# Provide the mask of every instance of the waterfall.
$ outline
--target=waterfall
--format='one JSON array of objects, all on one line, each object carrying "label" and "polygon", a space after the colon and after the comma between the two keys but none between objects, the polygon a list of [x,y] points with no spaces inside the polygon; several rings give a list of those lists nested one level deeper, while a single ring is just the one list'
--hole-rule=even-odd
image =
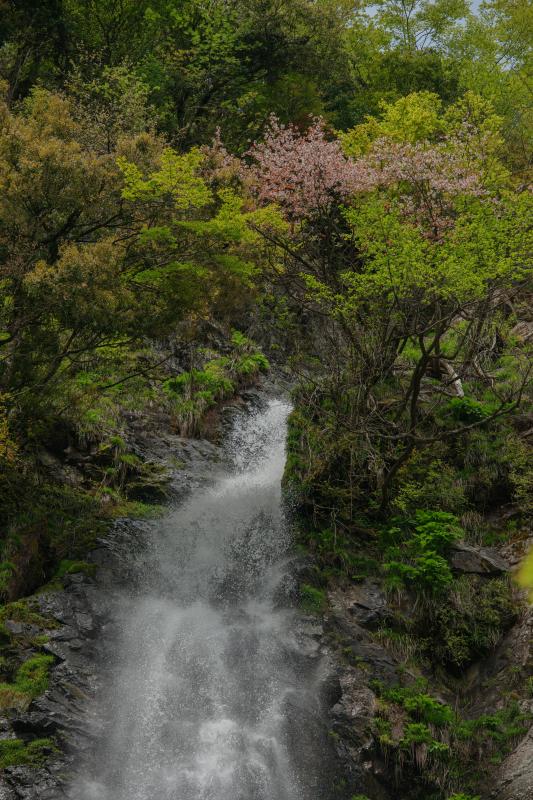
[{"label": "waterfall", "polygon": [[76,800],[325,800],[327,736],[322,728],[318,688],[323,677],[324,661],[303,630],[301,616],[291,603],[293,554],[290,530],[284,519],[280,487],[285,458],[286,421],[290,408],[284,401],[270,400],[263,410],[240,414],[226,443],[233,465],[214,478],[210,486],[193,491],[189,498],[151,526],[145,555],[133,565],[137,577],[117,601],[114,614],[118,636],[114,638],[107,678],[101,692],[100,705],[103,722],[100,742],[68,795]]}]

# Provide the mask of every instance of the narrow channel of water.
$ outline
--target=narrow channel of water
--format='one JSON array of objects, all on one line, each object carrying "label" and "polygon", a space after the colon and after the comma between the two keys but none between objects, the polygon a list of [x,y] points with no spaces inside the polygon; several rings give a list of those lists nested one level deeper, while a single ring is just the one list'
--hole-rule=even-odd
[{"label": "narrow channel of water", "polygon": [[112,667],[100,701],[104,723],[100,742],[84,774],[70,790],[73,800],[326,800],[331,785],[324,734],[320,727],[319,688],[325,663],[302,632],[301,616],[290,603],[292,542],[283,514],[280,485],[285,459],[286,420],[290,409],[285,402],[272,399],[262,411],[239,415],[226,446],[234,464],[208,488],[199,489],[164,519],[153,525],[146,551],[150,556],[139,561],[134,587],[116,600],[116,649],[109,656]]}]

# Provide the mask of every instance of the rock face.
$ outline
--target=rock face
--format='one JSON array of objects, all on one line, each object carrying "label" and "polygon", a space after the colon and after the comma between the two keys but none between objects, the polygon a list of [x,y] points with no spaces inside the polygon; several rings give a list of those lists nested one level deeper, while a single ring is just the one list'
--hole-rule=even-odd
[{"label": "rock face", "polygon": [[509,568],[506,562],[495,550],[488,548],[477,548],[465,543],[456,543],[452,548],[450,562],[453,569],[457,572],[493,576],[507,572]]},{"label": "rock face", "polygon": [[374,800],[396,800],[382,779],[382,774],[387,769],[374,749],[374,742],[370,730],[376,707],[377,699],[369,684],[372,678],[387,684],[395,683],[398,677],[394,660],[388,652],[376,642],[371,632],[387,620],[388,612],[386,598],[377,583],[371,580],[366,580],[361,584],[333,592],[330,597],[331,609],[325,619],[325,641],[333,655],[338,686],[338,694],[331,708],[332,729],[339,759],[352,796],[362,794]]},{"label": "rock face", "polygon": [[[11,711],[5,722],[4,738],[15,738],[27,740],[55,737],[61,747],[72,750],[85,747],[88,733],[85,729],[83,713],[83,701],[93,693],[96,683],[96,665],[99,655],[97,634],[105,622],[105,608],[94,579],[80,573],[67,577],[64,591],[46,592],[38,596],[38,610],[44,616],[60,623],[59,628],[43,631],[49,638],[43,649],[55,657],[56,662],[51,671],[48,691],[33,701],[27,711]],[[71,755],[61,752],[47,758],[45,767],[9,766],[0,780],[0,799],[5,800],[57,800],[64,797],[63,781],[71,763]]]},{"label": "rock face", "polygon": [[[374,690],[374,680],[385,686],[403,685],[421,675],[408,666],[407,662],[381,643],[375,631],[394,623],[387,598],[376,581],[367,579],[360,584],[339,588],[330,593],[330,611],[326,614],[324,640],[332,655],[340,694],[331,706],[332,731],[335,737],[337,752],[353,796],[362,795],[372,800],[406,800],[412,796],[409,791],[399,790],[394,764],[384,759],[371,732],[379,700]],[[510,690],[524,684],[532,664],[533,622],[533,609],[523,611],[495,649],[488,657],[473,665],[463,677],[463,700],[467,698],[471,716],[489,715],[504,707]],[[482,800],[533,800],[533,727],[500,766],[482,765],[487,777],[485,786],[475,793]],[[492,550],[461,545],[455,551],[455,568],[459,571],[492,578],[508,570],[507,562]],[[533,699],[522,699],[520,703],[520,712],[533,717]],[[441,693],[434,687],[427,690],[439,699]],[[442,699],[453,704],[453,697],[446,693]],[[431,687],[432,676],[428,672],[426,676]],[[403,610],[407,616],[410,612],[407,604]]]},{"label": "rock face", "polygon": [[355,622],[360,626],[372,629],[385,622],[389,614],[386,597],[377,583],[367,580],[363,584],[353,587],[351,595],[353,598],[353,603],[349,608]]},{"label": "rock face", "polygon": [[510,756],[506,759],[501,768],[497,787],[490,796],[494,800],[531,800],[533,793],[533,725],[528,734]]}]

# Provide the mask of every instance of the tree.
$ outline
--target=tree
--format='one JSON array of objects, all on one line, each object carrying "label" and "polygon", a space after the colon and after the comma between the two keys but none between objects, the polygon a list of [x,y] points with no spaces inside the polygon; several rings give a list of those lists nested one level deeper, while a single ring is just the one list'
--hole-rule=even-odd
[{"label": "tree", "polygon": [[[316,482],[330,498],[320,500],[349,514],[359,498],[376,498],[382,511],[389,506],[397,473],[413,454],[459,436],[472,427],[485,425],[518,406],[529,374],[527,352],[513,344],[510,299],[527,276],[528,264],[525,243],[529,202],[526,193],[515,193],[496,157],[499,140],[495,132],[498,122],[487,107],[470,96],[442,114],[437,97],[414,95],[384,109],[381,118],[369,121],[344,137],[345,148],[360,155],[347,161],[337,142],[328,140],[320,124],[302,137],[278,126],[271,129],[263,143],[251,151],[257,162],[247,169],[256,177],[258,201],[278,202],[292,222],[289,236],[266,230],[262,233],[271,244],[269,277],[303,313],[320,369],[306,367],[307,377],[298,393],[305,457],[300,476],[303,484]],[[469,405],[480,413],[468,416]]]},{"label": "tree", "polygon": [[470,17],[465,28],[456,30],[450,40],[450,49],[455,61],[460,88],[473,91],[492,103],[496,111],[503,119],[502,132],[507,142],[506,160],[525,181],[531,166],[531,142],[533,138],[531,69],[532,50],[529,32],[533,23],[531,19],[531,4],[521,1],[497,0],[482,4],[478,14]]},{"label": "tree", "polygon": [[212,218],[220,204],[200,173],[205,157],[198,149],[180,156],[147,131],[120,137],[114,153],[86,144],[87,132],[75,118],[70,101],[41,89],[34,91],[19,114],[11,113],[5,105],[1,108],[2,132],[0,139],[0,274],[3,298],[0,315],[0,386],[18,411],[21,425],[34,421],[69,404],[68,385],[77,375],[104,367],[100,383],[105,390],[105,364],[118,352],[134,353],[147,337],[163,336],[173,331],[179,322],[194,314],[206,317],[228,275],[241,269],[234,281],[244,280],[247,264],[233,261],[225,239],[236,234],[220,215],[213,220],[213,236],[209,240],[199,224]]}]

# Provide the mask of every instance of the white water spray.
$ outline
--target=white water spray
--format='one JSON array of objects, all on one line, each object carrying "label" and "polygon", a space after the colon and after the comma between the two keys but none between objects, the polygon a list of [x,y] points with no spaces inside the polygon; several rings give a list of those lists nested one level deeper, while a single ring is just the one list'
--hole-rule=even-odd
[{"label": "white water spray", "polygon": [[298,634],[298,615],[286,600],[290,581],[290,535],[283,519],[280,484],[285,458],[287,403],[275,400],[263,411],[241,417],[228,444],[236,467],[218,479],[211,488],[199,490],[161,522],[154,525],[135,589],[117,603],[116,616],[120,635],[111,658],[111,677],[102,697],[103,736],[82,777],[70,790],[72,800],[325,800],[321,745],[291,717],[291,708],[318,715],[317,684],[320,678],[321,658],[309,658],[308,647]]}]

